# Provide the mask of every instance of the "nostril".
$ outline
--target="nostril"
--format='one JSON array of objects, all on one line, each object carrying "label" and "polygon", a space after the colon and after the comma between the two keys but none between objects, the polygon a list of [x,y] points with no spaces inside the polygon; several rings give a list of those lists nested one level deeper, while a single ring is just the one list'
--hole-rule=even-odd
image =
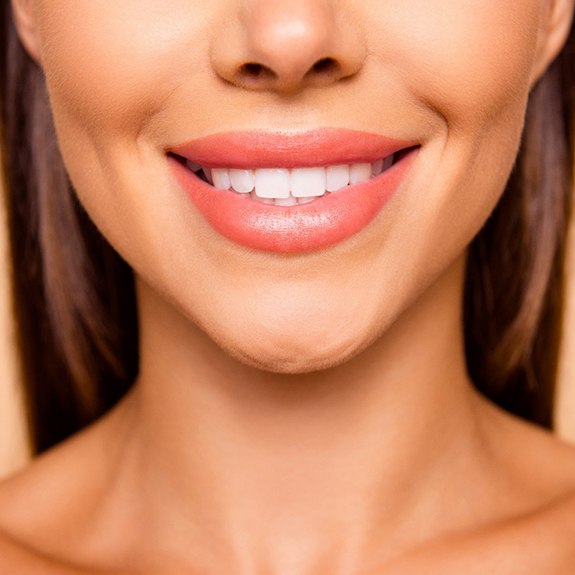
[{"label": "nostril", "polygon": [[257,77],[261,75],[263,71],[263,66],[259,64],[255,63],[247,63],[242,66],[242,70],[243,74],[250,76]]},{"label": "nostril", "polygon": [[319,60],[312,66],[311,71],[317,74],[329,74],[335,71],[338,67],[337,61],[330,57],[326,57]]},{"label": "nostril", "polygon": [[242,76],[254,79],[266,76],[274,75],[273,71],[261,64],[257,63],[245,63],[241,68],[241,74]]},{"label": "nostril", "polygon": [[295,88],[304,80],[314,85],[320,85],[329,82],[341,75],[341,66],[339,61],[332,57],[325,57],[318,60],[302,75],[303,70],[291,70],[287,67],[275,69],[257,61],[246,61],[236,69],[233,82],[239,86],[251,89],[261,89],[275,85],[287,89]]},{"label": "nostril", "polygon": [[[254,79],[276,76],[275,72],[271,69],[262,64],[255,62],[249,62],[242,65],[240,71],[241,75],[245,78]],[[312,66],[308,73],[323,75],[329,75],[338,69],[338,64],[336,60],[330,57],[326,57],[319,60]]]}]

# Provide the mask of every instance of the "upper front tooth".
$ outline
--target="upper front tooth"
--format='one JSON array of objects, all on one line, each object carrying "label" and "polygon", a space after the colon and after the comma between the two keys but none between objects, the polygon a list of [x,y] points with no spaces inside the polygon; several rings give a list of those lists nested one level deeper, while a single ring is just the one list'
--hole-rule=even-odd
[{"label": "upper front tooth", "polygon": [[247,193],[251,192],[254,188],[255,183],[254,178],[254,173],[252,170],[238,169],[230,169],[229,172],[231,182],[231,186],[239,193]]},{"label": "upper front tooth", "polygon": [[290,195],[290,170],[286,169],[257,169],[255,172],[255,191],[257,196],[261,198],[288,198]]},{"label": "upper front tooth", "polygon": [[291,192],[294,197],[300,198],[322,196],[326,190],[326,172],[325,168],[300,168],[291,170]]}]

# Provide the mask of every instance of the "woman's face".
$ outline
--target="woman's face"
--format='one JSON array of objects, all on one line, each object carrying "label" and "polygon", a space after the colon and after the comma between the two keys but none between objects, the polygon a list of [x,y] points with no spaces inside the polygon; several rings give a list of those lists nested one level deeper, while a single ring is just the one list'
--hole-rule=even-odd
[{"label": "woman's face", "polygon": [[[138,277],[235,357],[263,368],[285,372],[306,371],[339,363],[372,343],[460,258],[501,195],[516,156],[529,88],[558,48],[561,25],[551,18],[552,0],[154,0],[15,0],[22,37],[44,67],[63,156],[78,195],[98,227],[135,270]],[[284,207],[214,189],[173,159],[175,152],[205,167],[217,167],[225,185],[226,169],[296,169],[348,163],[360,167],[408,146],[413,151],[375,182],[338,191],[338,201],[327,195],[307,204]],[[293,170],[281,172],[276,189],[295,179]],[[385,136],[366,149],[368,138],[346,130]],[[211,197],[220,211],[209,214]],[[224,135],[218,140],[200,140],[215,134]],[[314,186],[304,178],[303,193]]]}]

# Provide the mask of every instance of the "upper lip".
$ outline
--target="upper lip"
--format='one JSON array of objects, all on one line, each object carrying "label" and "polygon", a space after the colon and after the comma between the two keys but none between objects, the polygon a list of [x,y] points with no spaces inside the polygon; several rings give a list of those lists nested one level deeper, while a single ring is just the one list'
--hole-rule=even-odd
[{"label": "upper lip", "polygon": [[417,145],[416,141],[403,140],[367,132],[337,128],[322,128],[303,132],[237,131],[215,134],[190,141],[168,148],[167,152],[181,157],[207,168],[234,168],[241,169],[309,167],[372,162],[385,158],[403,149]]}]

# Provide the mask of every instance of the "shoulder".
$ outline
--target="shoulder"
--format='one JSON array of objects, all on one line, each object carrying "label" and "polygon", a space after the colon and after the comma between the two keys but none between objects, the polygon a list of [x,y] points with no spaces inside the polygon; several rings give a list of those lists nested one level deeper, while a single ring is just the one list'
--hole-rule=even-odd
[{"label": "shoulder", "polygon": [[[470,484],[469,494],[479,498],[478,502],[469,501],[468,508],[483,511],[474,518],[470,518],[465,528],[439,534],[425,541],[367,575],[462,575],[573,575],[575,571],[575,447],[546,430],[512,416],[482,399],[478,420],[486,459],[481,463],[495,487],[491,490],[477,489]],[[453,503],[447,493],[443,495],[446,510]]]},{"label": "shoulder", "polygon": [[33,549],[22,542],[17,541],[6,533],[0,530],[0,573],[21,574],[30,573],[46,575],[81,575],[81,572],[76,568],[59,563]]},{"label": "shoulder", "polygon": [[78,551],[81,547],[79,543],[85,535],[86,527],[98,506],[105,478],[109,473],[102,453],[111,453],[109,437],[99,438],[93,427],[76,435],[33,460],[27,467],[16,474],[0,482],[0,574],[40,573],[44,575],[80,575],[91,573],[89,569],[80,566],[89,564]]},{"label": "shoulder", "polygon": [[[16,477],[10,479],[0,484],[0,574],[15,574],[72,575],[81,575],[82,571],[64,563],[51,555],[48,549],[36,544],[37,539],[35,525],[38,518],[42,518],[45,512],[41,503],[41,491],[34,488],[28,472],[24,471]],[[54,518],[54,529],[47,528],[46,523],[42,521],[44,530],[47,534],[54,531],[58,531],[58,518]]]},{"label": "shoulder", "polygon": [[[407,554],[385,571],[386,575],[462,575],[516,575],[573,575],[575,571],[575,447],[546,430],[501,412],[498,408],[488,407],[484,424],[489,425],[489,432],[485,434],[500,482],[495,507],[499,506],[503,512],[486,522],[466,531],[447,535],[427,543]],[[383,571],[368,574],[382,575]],[[507,505],[513,499],[517,504]]]},{"label": "shoulder", "polygon": [[[573,575],[575,571],[575,492],[568,497],[532,515],[508,521],[470,533],[446,538],[423,547],[402,559],[385,571],[386,575],[418,575],[422,573],[429,575],[485,575]],[[368,574],[370,575],[383,575],[382,571]]]}]

